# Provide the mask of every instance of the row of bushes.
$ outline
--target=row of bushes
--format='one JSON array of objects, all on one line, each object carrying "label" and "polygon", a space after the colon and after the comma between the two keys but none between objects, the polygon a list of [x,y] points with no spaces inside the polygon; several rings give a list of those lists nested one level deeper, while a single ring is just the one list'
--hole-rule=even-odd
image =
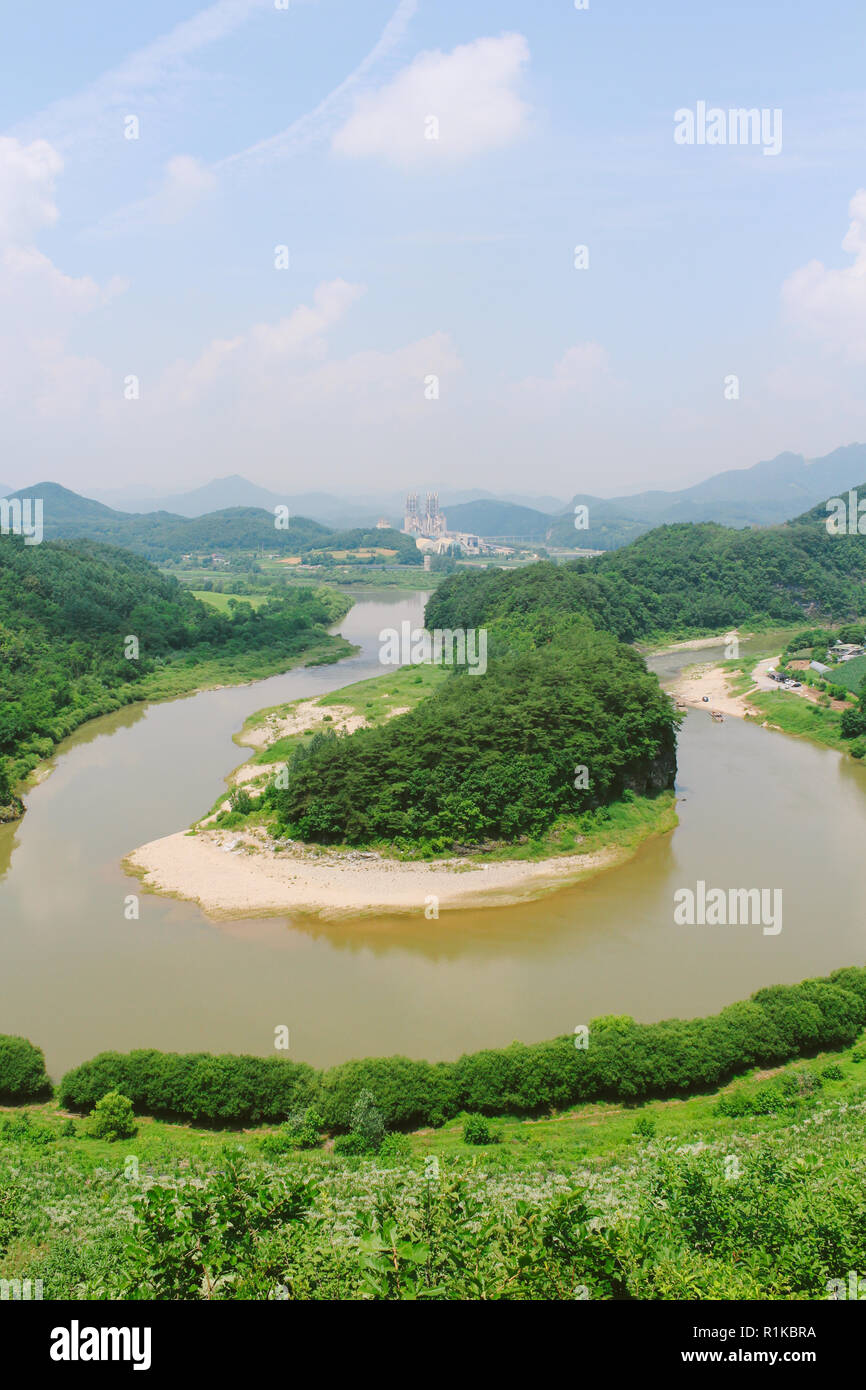
[{"label": "row of bushes", "polygon": [[87,1112],[110,1090],[130,1097],[137,1111],[215,1125],[273,1123],[313,1104],[329,1130],[350,1130],[353,1107],[362,1091],[371,1091],[388,1130],[438,1124],[463,1111],[485,1114],[532,1113],[595,1099],[635,1100],[713,1088],[748,1067],[773,1065],[820,1050],[849,1046],[866,1022],[866,969],[851,967],[793,986],[773,986],[704,1019],[641,1024],[623,1016],[594,1020],[585,1047],[572,1035],[533,1045],[522,1044],[465,1055],[455,1062],[428,1063],[397,1056],[351,1061],[321,1072],[304,1063],[248,1056],[161,1053],[156,1051],[102,1054],[67,1073],[58,1090],[62,1105]]}]

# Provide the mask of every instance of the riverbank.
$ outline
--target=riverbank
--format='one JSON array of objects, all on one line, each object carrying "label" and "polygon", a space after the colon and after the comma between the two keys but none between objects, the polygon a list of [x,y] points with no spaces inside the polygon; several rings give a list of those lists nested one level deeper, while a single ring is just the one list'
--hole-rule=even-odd
[{"label": "riverbank", "polygon": [[685,668],[672,680],[664,683],[664,687],[679,706],[698,709],[711,713],[758,722],[767,730],[781,732],[809,741],[817,746],[831,748],[844,755],[862,756],[861,745],[841,736],[841,715],[846,702],[822,699],[818,690],[804,684],[799,690],[782,690],[766,673],[782,660],[778,655],[764,658],[755,664],[750,675],[734,661],[726,665],[700,664]]},{"label": "riverbank", "polygon": [[[252,684],[302,666],[331,665],[356,654],[359,648],[338,634],[324,634],[301,651],[289,656],[275,651],[234,654],[188,665],[185,661],[170,663],[151,673],[133,687],[124,687],[112,692],[101,701],[99,710],[84,710],[82,719],[63,736],[68,737],[92,721],[138,704],[145,706],[196,695],[205,691]],[[58,744],[45,756],[34,763],[15,784],[15,803],[21,806],[17,816],[0,817],[0,821],[20,819],[26,812],[26,803],[20,799],[52,774],[58,749]]]},{"label": "riverbank", "polygon": [[624,862],[649,838],[669,831],[676,825],[675,796],[670,792],[619,805],[607,831],[603,823],[589,835],[569,837],[581,844],[581,850],[532,858],[532,847],[525,848],[526,858],[487,859],[454,856],[446,859],[403,861],[370,851],[326,849],[272,840],[262,825],[232,831],[216,827],[177,833],[140,846],[123,863],[150,890],[196,902],[210,918],[256,917],[292,913],[316,916],[326,920],[380,914],[418,915],[430,920],[448,910],[502,906],[530,901]]},{"label": "riverbank", "polygon": [[758,662],[749,680],[749,689],[737,693],[731,689],[732,672],[724,666],[712,663],[704,663],[685,668],[673,681],[665,684],[665,688],[679,704],[739,718],[760,717],[760,711],[752,701],[752,697],[760,692],[770,692],[778,689],[765,673],[779,659],[771,657]]}]

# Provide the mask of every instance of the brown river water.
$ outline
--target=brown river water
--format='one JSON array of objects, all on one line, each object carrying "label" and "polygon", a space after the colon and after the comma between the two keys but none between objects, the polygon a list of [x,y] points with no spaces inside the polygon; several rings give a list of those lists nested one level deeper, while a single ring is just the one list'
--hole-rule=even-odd
[{"label": "brown river water", "polygon": [[[88,724],[60,746],[51,776],[27,795],[28,813],[16,826],[0,827],[0,1032],[25,1035],[43,1047],[52,1076],[102,1050],[142,1047],[270,1054],[278,1025],[290,1030],[290,1057],[323,1066],[353,1057],[394,1053],[443,1060],[477,1048],[553,1037],[605,1013],[629,1013],[642,1021],[712,1012],[768,983],[793,981],[866,959],[866,930],[860,862],[866,841],[866,770],[831,751],[731,718],[718,725],[704,712],[689,713],[679,738],[679,828],[646,844],[629,863],[524,906],[446,913],[436,922],[417,916],[326,923],[276,918],[211,923],[195,905],[141,892],[139,921],[126,921],[123,902],[140,886],[120,868],[123,856],[144,842],[184,828],[211,805],[244,752],[231,742],[247,715],[280,701],[312,696],[382,672],[378,659],[380,629],[423,622],[424,596],[370,590],[358,599],[339,629],[363,650],[335,666],[300,669],[250,685],[205,692],[163,704],[132,707]],[[784,926],[776,936],[759,926],[679,926],[674,923],[673,893],[700,880],[710,887],[782,889]],[[665,678],[684,664],[713,657],[707,651],[655,657],[650,664]]]}]

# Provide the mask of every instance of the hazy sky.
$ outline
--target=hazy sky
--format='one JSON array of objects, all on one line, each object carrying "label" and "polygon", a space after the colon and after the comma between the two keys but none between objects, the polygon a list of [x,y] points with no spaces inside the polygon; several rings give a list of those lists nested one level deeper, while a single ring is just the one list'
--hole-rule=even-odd
[{"label": "hazy sky", "polygon": [[[116,0],[43,0],[37,5],[3,4],[4,78],[0,93],[0,394],[4,435],[0,482],[19,487],[46,477],[80,489],[145,484],[176,490],[232,471],[288,492],[316,489],[353,492],[438,479],[442,486],[569,495],[680,485],[790,449],[812,457],[866,436],[866,171],[864,161],[866,7],[861,0],[731,0],[714,6],[689,0],[588,0],[400,0],[222,0],[204,8],[178,0],[119,5]],[[719,143],[719,122],[702,143],[677,143],[697,105],[765,110],[765,129],[752,143]]]}]

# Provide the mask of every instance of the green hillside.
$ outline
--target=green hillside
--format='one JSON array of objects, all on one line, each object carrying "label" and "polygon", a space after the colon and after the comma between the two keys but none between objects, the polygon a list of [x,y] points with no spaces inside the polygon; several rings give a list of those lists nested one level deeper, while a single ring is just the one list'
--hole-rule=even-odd
[{"label": "green hillside", "polygon": [[291,553],[330,535],[327,528],[305,517],[291,517],[288,530],[277,530],[273,513],[254,507],[237,507],[199,517],[189,518],[165,512],[121,513],[53,483],[43,482],[15,493],[13,497],[41,498],[43,502],[43,526],[45,539],[89,539],[120,546],[154,561],[164,561],[190,552],[253,550],[262,547]]},{"label": "green hillside", "polygon": [[542,563],[516,571],[463,571],[446,578],[429,601],[426,621],[429,628],[478,627],[491,621],[528,614],[535,625],[551,622],[551,615],[585,614],[625,642],[665,635],[689,636],[749,622],[795,623],[806,614],[835,620],[866,613],[866,537],[829,537],[822,526],[795,524],[764,530],[734,531],[711,523],[661,526],[628,546],[595,558],[558,566]]},{"label": "green hillside", "polygon": [[[30,547],[17,537],[0,537],[0,806],[8,801],[9,786],[50,753],[56,743],[84,721],[134,700],[201,685],[214,663],[226,680],[283,668],[312,646],[342,650],[345,644],[327,634],[326,627],[335,621],[333,593],[321,598],[313,589],[297,588],[257,608],[242,603],[229,616],[199,602],[174,579],[163,576],[143,558],[93,541],[47,541]],[[128,645],[131,635],[138,641],[137,653]]]},{"label": "green hillside", "polygon": [[[828,493],[827,497],[794,519],[790,525],[818,526],[827,531],[828,521],[833,525],[838,508],[831,504],[833,500]],[[857,515],[859,499],[864,500],[863,515],[863,525],[866,530],[866,482],[855,486],[838,490],[835,496],[846,505],[842,524],[849,523],[856,528],[860,520]],[[848,512],[851,492],[854,494],[854,514],[849,517]]]}]

